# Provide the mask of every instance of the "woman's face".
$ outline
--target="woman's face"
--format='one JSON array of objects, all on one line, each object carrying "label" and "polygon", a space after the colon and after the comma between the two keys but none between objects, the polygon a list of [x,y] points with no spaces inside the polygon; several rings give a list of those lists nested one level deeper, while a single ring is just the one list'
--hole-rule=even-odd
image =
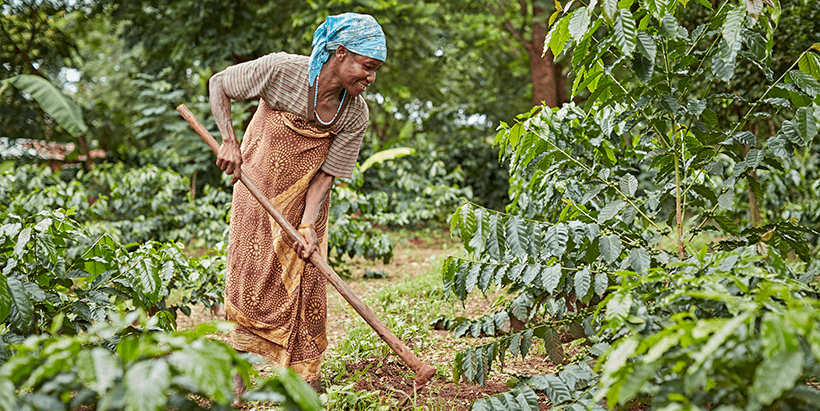
[{"label": "woman's face", "polygon": [[339,52],[343,53],[339,72],[340,74],[340,80],[345,89],[353,96],[357,96],[366,90],[368,86],[374,82],[376,77],[376,73],[384,63],[379,60],[354,53],[340,47]]}]

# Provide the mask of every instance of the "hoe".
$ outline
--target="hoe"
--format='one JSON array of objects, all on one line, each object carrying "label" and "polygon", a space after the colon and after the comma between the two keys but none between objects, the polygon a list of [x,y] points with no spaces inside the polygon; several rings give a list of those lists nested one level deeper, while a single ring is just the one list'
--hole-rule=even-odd
[{"label": "hoe", "polygon": [[[426,384],[435,373],[435,368],[423,362],[377,318],[370,308],[363,303],[320,255],[317,250],[310,256],[310,260],[345,299],[350,305],[397,355],[406,363],[415,374],[415,381],[417,388]],[[292,241],[304,244],[304,239],[281,214],[265,196],[258,190],[245,173],[242,173],[240,179],[250,192],[261,204],[264,208],[284,230]],[[220,146],[210,133],[201,124],[185,105],[181,105],[176,108],[185,119],[214,152],[218,152]]]}]

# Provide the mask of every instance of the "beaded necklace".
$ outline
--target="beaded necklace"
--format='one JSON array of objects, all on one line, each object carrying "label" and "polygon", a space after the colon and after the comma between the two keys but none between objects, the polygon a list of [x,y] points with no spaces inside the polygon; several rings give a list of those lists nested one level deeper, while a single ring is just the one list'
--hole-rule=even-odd
[{"label": "beaded necklace", "polygon": [[316,80],[316,85],[314,89],[314,114],[317,121],[321,124],[327,126],[333,123],[338,115],[343,103],[346,96],[346,88],[344,91],[339,106],[336,111],[332,119],[328,122],[323,121],[316,110],[317,105],[318,91],[319,86],[318,83],[318,76]]}]

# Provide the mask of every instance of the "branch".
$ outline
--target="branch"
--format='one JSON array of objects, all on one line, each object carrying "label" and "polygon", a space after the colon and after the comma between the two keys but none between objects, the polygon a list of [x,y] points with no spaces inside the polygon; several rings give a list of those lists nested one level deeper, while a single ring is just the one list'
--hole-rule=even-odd
[{"label": "branch", "polygon": [[[525,46],[529,53],[529,45],[527,41],[526,42],[522,35],[522,32],[516,29],[512,23],[509,18],[505,18],[503,24],[504,29],[511,34],[516,41]],[[499,3],[498,7],[490,2],[487,3],[488,8],[495,14],[504,16],[505,14],[503,8]]]},{"label": "branch", "polygon": [[49,79],[34,66],[26,51],[19,48],[11,36],[6,30],[1,19],[0,21],[0,30],[7,39],[9,44],[11,44],[16,54],[20,56],[24,63],[26,67],[30,70],[35,74],[45,79]]}]

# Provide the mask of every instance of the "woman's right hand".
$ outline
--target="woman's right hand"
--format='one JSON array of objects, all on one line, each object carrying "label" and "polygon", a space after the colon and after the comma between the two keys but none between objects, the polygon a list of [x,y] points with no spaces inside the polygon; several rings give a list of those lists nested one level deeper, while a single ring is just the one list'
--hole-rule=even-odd
[{"label": "woman's right hand", "polygon": [[220,148],[217,154],[217,159],[216,163],[219,168],[223,170],[226,174],[233,175],[233,178],[230,184],[235,184],[241,178],[241,167],[242,161],[241,152],[238,144],[223,143]]}]

